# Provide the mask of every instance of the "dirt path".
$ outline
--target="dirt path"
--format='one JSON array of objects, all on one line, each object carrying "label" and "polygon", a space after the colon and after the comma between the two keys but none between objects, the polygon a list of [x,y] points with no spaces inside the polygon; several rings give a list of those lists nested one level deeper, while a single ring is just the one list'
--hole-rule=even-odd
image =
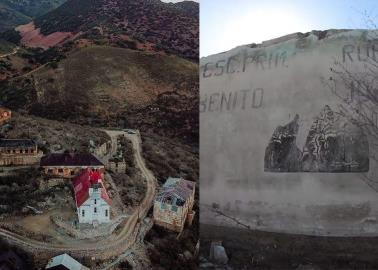
[{"label": "dirt path", "polygon": [[17,53],[19,51],[20,47],[18,47],[18,46],[14,48],[12,52],[6,54],[0,55],[0,58],[4,58],[8,56],[13,55]]},{"label": "dirt path", "polygon": [[46,65],[50,63],[49,61],[48,63],[46,63],[38,67],[37,68],[30,71],[17,77],[14,78],[17,78],[24,77],[30,75],[46,66]]},{"label": "dirt path", "polygon": [[93,256],[101,258],[106,254],[112,253],[111,256],[114,256],[116,252],[121,253],[126,251],[129,247],[133,245],[138,238],[139,227],[141,222],[146,216],[153,203],[156,189],[156,180],[152,173],[147,169],[141,153],[141,140],[139,132],[136,134],[127,134],[122,131],[118,131],[104,130],[111,136],[124,135],[132,141],[136,163],[139,166],[142,173],[146,178],[147,182],[147,189],[146,194],[141,204],[126,221],[123,227],[116,235],[112,235],[107,239],[98,241],[88,240],[83,240],[79,243],[73,244],[68,242],[63,244],[52,243],[48,243],[35,240],[22,236],[4,229],[0,228],[0,236],[15,244],[19,245],[33,252],[43,251],[58,252],[70,252],[71,254],[76,252],[88,254],[88,256]]}]

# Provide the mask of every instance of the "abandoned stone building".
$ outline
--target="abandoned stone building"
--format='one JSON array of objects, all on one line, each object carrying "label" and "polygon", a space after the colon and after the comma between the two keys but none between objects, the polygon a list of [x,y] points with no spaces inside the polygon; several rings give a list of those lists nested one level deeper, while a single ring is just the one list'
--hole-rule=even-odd
[{"label": "abandoned stone building", "polygon": [[193,209],[195,190],[195,183],[181,178],[173,178],[169,177],[166,182],[162,187],[155,199],[153,213],[155,224],[174,231],[181,232],[184,227],[186,220],[191,225],[195,212],[191,210]]},{"label": "abandoned stone building", "polygon": [[34,165],[38,165],[40,161],[43,154],[42,151],[38,151],[37,145],[35,141],[28,139],[0,139],[0,166],[17,166]]},{"label": "abandoned stone building", "polygon": [[3,107],[0,107],[0,124],[4,124],[6,122],[10,120],[11,116],[11,112],[10,110]]},{"label": "abandoned stone building", "polygon": [[109,160],[107,165],[107,169],[113,171],[111,172],[122,173],[126,173],[126,162],[123,158],[123,160]]},{"label": "abandoned stone building", "polygon": [[98,160],[94,155],[87,153],[52,153],[43,157],[42,158],[40,164],[45,174],[51,176],[70,178],[74,177],[81,173],[85,169],[89,168],[95,171],[98,171],[102,173],[105,171],[105,167],[103,163]]},{"label": "abandoned stone building", "polygon": [[79,223],[87,223],[95,225],[103,223],[106,223],[110,221],[110,209],[111,201],[103,184],[102,179],[102,173],[98,171],[93,171],[89,169],[86,169],[78,176],[73,179],[73,184],[74,188],[77,211]]}]

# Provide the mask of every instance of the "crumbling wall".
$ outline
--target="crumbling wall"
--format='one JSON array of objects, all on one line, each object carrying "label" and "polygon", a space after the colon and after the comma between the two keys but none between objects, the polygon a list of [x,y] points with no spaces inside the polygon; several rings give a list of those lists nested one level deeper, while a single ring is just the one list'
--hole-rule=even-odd
[{"label": "crumbling wall", "polygon": [[[249,227],[263,230],[322,235],[378,235],[378,226],[376,219],[378,212],[378,194],[364,180],[366,176],[373,178],[378,174],[377,164],[371,157],[377,150],[373,145],[369,136],[339,114],[339,105],[343,103],[326,84],[334,74],[331,69],[340,64],[352,70],[362,71],[368,58],[378,59],[378,53],[377,32],[355,31],[333,31],[291,35],[256,46],[241,46],[226,52],[202,58],[200,73],[200,182],[201,202],[200,219],[202,223],[229,226],[238,226],[236,220]],[[338,89],[346,93],[346,86],[336,80]]]}]

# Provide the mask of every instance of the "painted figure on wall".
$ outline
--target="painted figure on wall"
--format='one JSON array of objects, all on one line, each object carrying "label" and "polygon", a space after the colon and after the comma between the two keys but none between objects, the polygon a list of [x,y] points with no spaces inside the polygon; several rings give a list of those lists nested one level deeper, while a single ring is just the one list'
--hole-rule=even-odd
[{"label": "painted figure on wall", "polygon": [[309,130],[305,143],[302,150],[297,146],[296,141],[299,128],[299,117],[297,114],[294,119],[286,125],[277,127],[274,132],[265,151],[264,166],[264,170],[268,172],[367,172],[369,169],[369,147],[367,137],[360,128],[353,124],[345,117],[333,111],[327,104],[320,113],[315,118]]}]

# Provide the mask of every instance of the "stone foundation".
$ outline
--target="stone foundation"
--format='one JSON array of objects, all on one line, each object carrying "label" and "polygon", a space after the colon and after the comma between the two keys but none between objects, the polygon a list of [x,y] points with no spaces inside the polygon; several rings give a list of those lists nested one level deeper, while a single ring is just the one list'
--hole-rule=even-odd
[{"label": "stone foundation", "polygon": [[172,224],[164,222],[158,220],[154,220],[154,224],[155,224],[166,229],[171,230],[177,232],[181,232],[183,228],[184,227],[178,224]]},{"label": "stone foundation", "polygon": [[108,169],[114,172],[119,173],[126,173],[126,162],[124,161],[120,162],[116,162],[112,161],[113,162],[108,162],[108,164],[107,169]]},{"label": "stone foundation", "polygon": [[21,153],[11,154],[0,154],[0,166],[17,166],[34,165],[38,165],[43,154],[42,152],[38,152],[37,154],[25,154]]},{"label": "stone foundation", "polygon": [[102,173],[106,172],[104,167],[62,167],[64,166],[56,167],[46,167],[48,166],[44,167],[43,166],[44,174],[48,176],[55,177],[72,178],[78,175],[84,169],[89,168],[93,170],[98,170]]}]

